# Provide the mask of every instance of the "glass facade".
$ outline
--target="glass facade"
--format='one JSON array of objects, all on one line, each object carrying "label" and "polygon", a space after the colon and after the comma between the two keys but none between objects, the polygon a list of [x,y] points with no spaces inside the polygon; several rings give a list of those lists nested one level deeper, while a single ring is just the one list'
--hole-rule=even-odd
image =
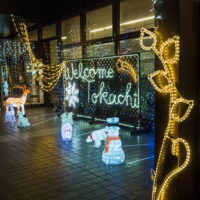
[{"label": "glass facade", "polygon": [[38,41],[38,31],[37,30],[33,30],[35,31],[28,32],[29,39],[32,41]]},{"label": "glass facade", "polygon": [[63,50],[63,54],[65,59],[75,59],[82,58],[82,47],[81,46],[77,46],[77,47],[68,48]]},{"label": "glass facade", "polygon": [[26,25],[28,28],[36,25],[37,24],[33,22],[29,22],[27,23],[26,24]]},{"label": "glass facade", "polygon": [[151,11],[153,7],[152,0],[124,0],[120,2],[120,33],[125,33],[134,31],[138,30],[142,27],[150,28],[153,27],[154,23],[154,15]]},{"label": "glass facade", "polygon": [[80,16],[75,16],[75,17],[62,21],[62,38],[63,44],[67,44],[76,43],[80,41]]},{"label": "glass facade", "polygon": [[111,5],[91,11],[86,13],[86,36],[87,40],[90,40],[100,38],[107,37],[112,35],[112,6]]},{"label": "glass facade", "polygon": [[[152,51],[148,51],[148,52],[141,49],[139,42],[139,38],[134,38],[136,39],[132,39],[124,40],[120,41],[120,54],[126,54],[137,53],[135,52],[140,53],[140,60],[141,72],[145,74],[143,75],[146,75],[153,72],[154,70],[154,58],[155,60],[154,52]],[[145,37],[147,38],[144,38],[146,44],[150,46],[150,45],[152,42],[150,38],[149,37]]]},{"label": "glass facade", "polygon": [[86,47],[86,57],[102,57],[114,55],[114,43],[112,42],[108,42],[110,43],[106,43],[95,45],[91,45]]},{"label": "glass facade", "polygon": [[58,58],[57,53],[57,40],[54,40],[50,41],[50,64],[52,65],[56,65],[57,63],[57,56]]},{"label": "glass facade", "polygon": [[[150,28],[154,27],[154,15],[151,11],[153,7],[152,0],[124,0],[119,2],[119,22],[113,22],[114,18],[113,17],[113,4],[108,4],[103,6],[89,11],[85,10],[82,15],[76,15],[70,18],[61,20],[61,27],[56,27],[56,23],[42,27],[42,39],[51,39],[47,41],[49,46],[48,51],[46,51],[45,55],[49,54],[49,65],[55,65],[63,60],[87,58],[91,59],[96,58],[100,58],[112,56],[121,55],[126,56],[132,54],[138,54],[139,56],[140,79],[142,87],[140,90],[143,95],[141,95],[141,107],[148,107],[147,103],[154,101],[154,92],[147,79],[147,74],[154,72],[154,61],[155,57],[153,52],[145,52],[140,48],[139,37],[135,37],[135,34],[131,36],[128,36],[127,33],[140,31],[141,27]],[[50,94],[49,103],[58,103],[59,99],[58,98],[59,88],[62,84],[60,79],[60,81]],[[111,37],[113,33],[113,23],[118,24],[120,28],[120,35]],[[29,33],[30,40],[38,41],[38,34],[36,30]],[[149,37],[146,37],[144,42],[150,45],[152,41]],[[55,31],[60,29],[61,33],[61,38]],[[141,114],[148,113],[152,113],[152,111],[148,112],[141,110]],[[147,120],[148,123],[149,116],[144,116]],[[62,43],[58,43],[61,39]],[[147,101],[146,100],[148,96],[149,100]],[[124,39],[128,37],[130,39]]]},{"label": "glass facade", "polygon": [[[49,48],[50,46],[49,52],[50,50],[50,65],[57,65],[58,63],[58,56],[57,52],[58,52],[57,44],[57,40],[51,40],[50,43]],[[53,103],[57,103],[59,102],[58,98],[57,87],[55,87],[50,93],[50,97],[49,102],[55,104]]]},{"label": "glass facade", "polygon": [[53,37],[57,36],[56,35],[56,24],[52,24],[47,26],[42,27],[42,39],[45,39]]},{"label": "glass facade", "polygon": [[[30,65],[26,65],[26,80],[30,89],[31,92],[29,96],[28,95],[27,103],[32,104],[43,104],[44,102],[44,94],[43,90],[41,90],[39,86],[39,82],[36,80],[35,79],[34,74],[33,76],[34,68],[34,67]],[[42,70],[40,70],[40,74],[42,74]]]}]

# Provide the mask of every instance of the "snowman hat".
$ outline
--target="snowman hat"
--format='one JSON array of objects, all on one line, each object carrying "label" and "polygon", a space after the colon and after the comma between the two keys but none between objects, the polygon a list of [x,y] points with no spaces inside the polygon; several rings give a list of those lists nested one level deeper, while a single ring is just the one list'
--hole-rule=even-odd
[{"label": "snowman hat", "polygon": [[74,113],[70,112],[71,113],[64,112],[61,116],[61,118],[62,124],[69,123],[72,125],[73,125],[73,121],[72,114]]},{"label": "snowman hat", "polygon": [[117,117],[111,117],[113,118],[108,118],[106,119],[108,126],[118,126],[119,120],[119,118]]}]

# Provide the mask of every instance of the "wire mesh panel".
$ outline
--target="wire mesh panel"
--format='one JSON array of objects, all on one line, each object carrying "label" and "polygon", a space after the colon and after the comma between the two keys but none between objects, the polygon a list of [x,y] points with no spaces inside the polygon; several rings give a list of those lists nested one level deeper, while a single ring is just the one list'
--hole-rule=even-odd
[{"label": "wire mesh panel", "polygon": [[[136,130],[146,130],[151,128],[152,114],[154,114],[153,110],[150,111],[149,106],[154,101],[152,97],[154,95],[152,87],[150,87],[144,77],[141,83],[140,68],[140,54],[131,54],[133,55],[116,56],[99,58],[83,59],[67,60],[67,65],[66,72],[64,76],[67,82],[66,93],[68,107],[72,107],[74,109],[80,114],[79,116],[90,118],[101,119],[105,120],[108,117],[118,116],[123,124],[131,127]],[[131,75],[126,72],[117,70],[122,68],[124,62],[132,68],[137,76],[136,82]],[[142,122],[147,121],[147,124]]]}]

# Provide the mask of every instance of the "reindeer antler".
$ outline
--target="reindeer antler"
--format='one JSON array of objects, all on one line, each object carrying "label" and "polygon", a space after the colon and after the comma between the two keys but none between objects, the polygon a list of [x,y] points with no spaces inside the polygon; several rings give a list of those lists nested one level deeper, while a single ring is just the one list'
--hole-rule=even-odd
[{"label": "reindeer antler", "polygon": [[17,85],[13,87],[13,89],[16,88],[22,89],[23,91],[28,88],[27,87],[26,85],[23,86]]}]

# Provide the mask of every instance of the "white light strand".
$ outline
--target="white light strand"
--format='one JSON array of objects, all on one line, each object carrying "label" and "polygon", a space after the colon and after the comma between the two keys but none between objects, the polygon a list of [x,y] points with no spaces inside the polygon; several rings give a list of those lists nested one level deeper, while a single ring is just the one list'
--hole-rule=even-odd
[{"label": "white light strand", "polygon": [[75,82],[71,83],[72,82],[69,82],[66,89],[66,96],[65,98],[68,102],[69,107],[73,107],[74,108],[76,107],[76,103],[80,102],[79,101],[79,98],[78,97],[79,91],[76,87],[76,86]]}]

